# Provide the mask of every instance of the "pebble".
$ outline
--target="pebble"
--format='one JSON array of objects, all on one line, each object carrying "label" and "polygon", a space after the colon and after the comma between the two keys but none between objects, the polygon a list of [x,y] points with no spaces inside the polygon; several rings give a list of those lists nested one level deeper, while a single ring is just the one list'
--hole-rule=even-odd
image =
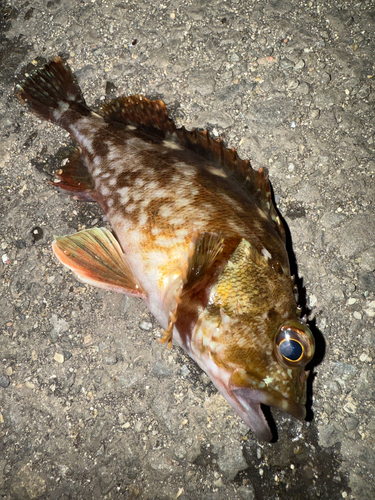
[{"label": "pebble", "polygon": [[311,294],[310,296],[309,294],[309,305],[310,307],[314,307],[317,303],[317,297],[315,295]]},{"label": "pebble", "polygon": [[242,500],[255,500],[255,492],[253,487],[251,486],[253,485],[249,485],[245,486],[240,486],[237,490],[237,492]]},{"label": "pebble", "polygon": [[358,320],[361,320],[362,318],[362,314],[358,311],[354,311],[353,313],[353,317]]},{"label": "pebble", "polygon": [[371,215],[356,215],[345,225],[339,235],[339,245],[340,254],[348,258],[355,256],[358,253],[371,246],[375,246],[375,218]]},{"label": "pebble", "polygon": [[0,375],[0,387],[5,388],[7,388],[10,384],[10,380],[8,376],[6,375]]},{"label": "pebble", "polygon": [[55,352],[54,359],[57,363],[62,364],[64,361],[64,355],[60,353]]},{"label": "pebble", "polygon": [[364,309],[365,312],[367,316],[371,317],[375,317],[375,300],[369,302]]},{"label": "pebble", "polygon": [[151,322],[143,321],[139,323],[140,330],[141,329],[145,331],[150,331],[153,327],[153,326]]},{"label": "pebble", "polygon": [[239,472],[249,467],[248,466],[243,454],[242,448],[235,443],[230,443],[218,453],[218,465],[220,472],[222,472],[229,481],[232,481]]},{"label": "pebble", "polygon": [[362,353],[359,358],[361,362],[370,362],[372,361],[372,357],[370,355],[369,357],[367,353]]},{"label": "pebble", "polygon": [[357,406],[353,403],[351,402],[347,402],[343,407],[344,411],[351,414],[356,414],[357,410]]}]

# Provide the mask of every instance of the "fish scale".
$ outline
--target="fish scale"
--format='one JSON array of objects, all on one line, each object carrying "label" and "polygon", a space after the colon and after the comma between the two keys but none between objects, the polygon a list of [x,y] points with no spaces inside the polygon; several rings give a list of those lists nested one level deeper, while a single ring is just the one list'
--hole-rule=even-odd
[{"label": "fish scale", "polygon": [[27,104],[33,113],[66,129],[77,143],[67,164],[55,174],[54,187],[81,200],[99,202],[113,230],[94,228],[68,236],[56,237],[52,247],[57,258],[85,283],[142,298],[165,331],[161,341],[180,345],[210,377],[220,392],[246,424],[263,440],[270,440],[272,436],[260,404],[277,407],[300,419],[305,417],[307,366],[314,354],[314,339],[296,304],[294,281],[291,277],[285,243],[285,231],[271,199],[271,191],[266,169],[253,170],[248,160],[241,160],[234,149],[226,149],[222,142],[213,140],[207,132],[175,127],[162,101],[151,101],[140,95],[120,97],[105,104],[97,114],[86,106],[80,89],[70,69],[60,57],[33,73],[15,92],[21,104]]}]

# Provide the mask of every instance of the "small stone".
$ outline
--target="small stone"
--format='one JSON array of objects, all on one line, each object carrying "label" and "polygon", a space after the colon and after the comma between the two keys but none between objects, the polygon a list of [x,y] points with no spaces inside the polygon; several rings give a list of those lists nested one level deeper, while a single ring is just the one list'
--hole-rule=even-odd
[{"label": "small stone", "polygon": [[149,331],[151,330],[153,326],[151,322],[143,321],[139,324],[140,329],[144,330],[145,331]]},{"label": "small stone", "polygon": [[375,301],[370,301],[366,306],[364,310],[367,316],[371,317],[375,317]]},{"label": "small stone", "polygon": [[372,357],[368,356],[366,353],[362,353],[359,358],[361,362],[370,362],[372,361]]},{"label": "small stone", "polygon": [[188,367],[186,366],[188,365],[183,365],[181,369],[181,374],[183,377],[187,377],[190,373],[190,371]]},{"label": "small stone", "polygon": [[353,317],[358,320],[361,320],[362,318],[362,314],[358,311],[354,311],[353,313]]},{"label": "small stone", "polygon": [[375,269],[375,247],[374,247],[366,249],[363,253],[362,253],[359,265],[360,265],[361,269],[365,270],[366,271],[374,271]]},{"label": "small stone", "polygon": [[356,417],[352,416],[348,416],[350,417],[345,418],[345,426],[348,431],[352,431],[353,430],[358,426],[359,422],[359,421]]},{"label": "small stone", "polygon": [[237,492],[242,500],[254,500],[255,498],[255,492],[253,487],[251,486],[253,485],[248,485],[246,486],[242,486],[238,488]]},{"label": "small stone", "polygon": [[35,388],[35,384],[34,383],[30,381],[26,381],[25,384],[26,387],[30,389],[34,389]]},{"label": "small stone", "polygon": [[343,408],[347,413],[354,414],[357,412],[357,408],[356,405],[349,401],[349,402],[344,405]]},{"label": "small stone", "polygon": [[5,264],[9,264],[10,262],[7,254],[3,254],[2,257],[2,262]]},{"label": "small stone", "polygon": [[304,68],[305,64],[304,60],[300,59],[302,60],[300,60],[295,64],[294,69],[295,70],[300,70]]},{"label": "small stone", "polygon": [[241,447],[235,444],[224,447],[226,448],[219,453],[218,463],[218,467],[220,471],[229,481],[233,480],[238,473],[239,472],[249,467],[244,457]]},{"label": "small stone", "polygon": [[347,302],[348,305],[352,305],[357,302],[357,299],[355,298],[349,298]]},{"label": "small stone", "polygon": [[54,360],[58,363],[62,364],[64,361],[64,355],[59,353],[55,353],[54,358]]},{"label": "small stone", "polygon": [[11,489],[13,494],[13,498],[35,500],[41,497],[46,493],[47,485],[46,480],[43,476],[33,469],[32,464],[28,463],[20,468],[16,475],[12,484],[11,485]]},{"label": "small stone", "polygon": [[317,303],[317,297],[314,295],[310,295],[309,298],[309,303],[310,307],[314,307]]},{"label": "small stone", "polygon": [[6,367],[5,373],[7,376],[11,376],[13,372],[12,368],[10,365],[7,369]]},{"label": "small stone", "polygon": [[175,455],[177,459],[183,459],[186,455],[186,449],[181,445],[177,445],[174,451]]},{"label": "small stone", "polygon": [[8,376],[6,375],[0,375],[0,387],[5,388],[7,388],[10,384],[10,380]]},{"label": "small stone", "polygon": [[222,478],[218,478],[220,479],[215,480],[213,483],[214,486],[218,488],[223,487],[223,485]]}]

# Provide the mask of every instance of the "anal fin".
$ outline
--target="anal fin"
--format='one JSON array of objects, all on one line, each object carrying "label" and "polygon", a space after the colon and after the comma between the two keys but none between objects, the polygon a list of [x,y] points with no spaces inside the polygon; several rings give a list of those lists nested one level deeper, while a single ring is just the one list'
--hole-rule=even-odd
[{"label": "anal fin", "polygon": [[126,262],[124,254],[119,244],[111,232],[104,228],[95,228],[82,231],[70,236],[58,237],[54,241],[52,247],[55,254],[62,264],[71,269],[78,279],[84,283],[90,284],[108,290],[122,293],[142,298],[146,297],[145,293],[137,282]]},{"label": "anal fin", "polygon": [[84,201],[95,201],[92,196],[92,194],[94,187],[94,181],[85,164],[82,158],[80,149],[79,147],[71,148],[71,153],[66,164],[54,173],[55,179],[50,183],[60,191],[73,196],[77,199],[80,199]]}]

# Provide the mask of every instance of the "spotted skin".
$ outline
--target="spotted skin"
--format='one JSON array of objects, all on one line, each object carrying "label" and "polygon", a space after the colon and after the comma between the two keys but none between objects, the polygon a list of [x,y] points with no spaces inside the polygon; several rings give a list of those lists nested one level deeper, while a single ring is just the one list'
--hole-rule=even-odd
[{"label": "spotted skin", "polygon": [[[240,160],[234,150],[226,149],[220,141],[213,141],[207,133],[175,128],[162,101],[150,101],[141,96],[121,97],[105,104],[98,114],[86,106],[79,88],[69,68],[60,58],[56,58],[29,78],[15,93],[22,104],[28,104],[32,112],[63,127],[79,145],[80,153],[76,152],[70,163],[56,174],[56,185],[60,190],[100,204],[111,225],[114,235],[104,230],[93,230],[70,237],[59,238],[54,244],[55,254],[81,279],[96,285],[142,297],[165,331],[164,341],[173,340],[185,349],[210,377],[219,390],[246,424],[262,439],[270,440],[272,436],[260,407],[261,403],[278,407],[301,419],[305,416],[306,365],[314,354],[314,340],[307,326],[298,316],[286,249],[284,229],[271,200],[271,191],[265,169],[254,172],[247,160]],[[284,358],[279,348],[281,332],[297,339],[304,353],[297,362]],[[106,252],[107,246],[117,254],[110,259]],[[106,283],[106,269],[111,271],[111,282]],[[117,282],[116,266],[122,268]]]}]

